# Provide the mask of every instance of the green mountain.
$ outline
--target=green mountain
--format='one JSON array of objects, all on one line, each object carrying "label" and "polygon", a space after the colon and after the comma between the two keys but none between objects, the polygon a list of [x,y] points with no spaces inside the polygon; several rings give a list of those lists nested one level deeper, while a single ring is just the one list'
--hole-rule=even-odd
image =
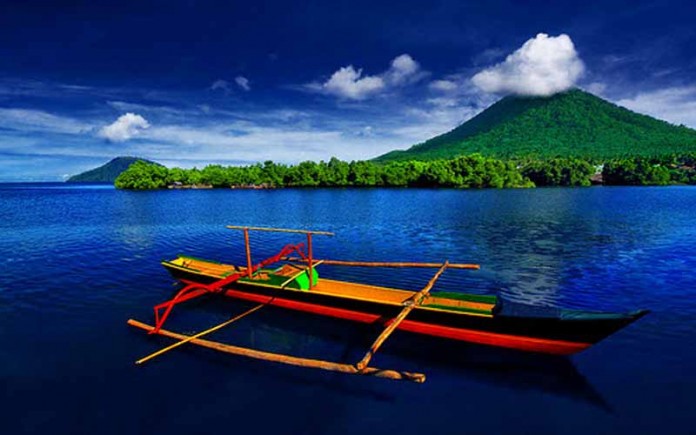
[{"label": "green mountain", "polygon": [[660,156],[666,154],[696,152],[696,130],[672,124],[630,111],[584,91],[576,89],[548,97],[529,97],[509,96],[500,100],[473,118],[447,133],[441,135],[403,151],[393,151],[373,159],[378,162],[405,160],[422,160],[445,159],[475,153],[501,158],[527,157],[538,158],[561,157],[576,157],[599,160],[618,157],[637,156]]},{"label": "green mountain", "polygon": [[113,183],[118,176],[134,163],[137,161],[141,161],[152,164],[159,165],[159,164],[144,159],[133,157],[116,157],[107,163],[99,167],[79,174],[71,177],[66,182],[96,182]]}]

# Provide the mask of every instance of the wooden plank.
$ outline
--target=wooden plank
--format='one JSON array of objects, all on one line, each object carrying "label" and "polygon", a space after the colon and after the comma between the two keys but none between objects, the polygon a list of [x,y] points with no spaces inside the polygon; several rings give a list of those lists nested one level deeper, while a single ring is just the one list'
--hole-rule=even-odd
[{"label": "wooden plank", "polygon": [[[442,266],[442,263],[415,262],[373,262],[351,261],[334,260],[324,259],[323,263],[327,265],[362,267],[374,267],[413,268],[438,268]],[[480,264],[449,263],[448,268],[455,269],[472,269],[476,270],[480,269]],[[298,257],[287,257],[282,259],[284,260],[298,262],[303,262],[304,260]]]},{"label": "wooden plank", "polygon": [[[290,365],[353,374],[372,376],[396,380],[406,380],[421,383],[425,381],[425,374],[391,370],[384,370],[368,366],[360,371],[353,365],[313,359],[309,359],[240,347],[198,338],[188,341],[192,344],[240,356]],[[172,338],[183,340],[189,338],[189,336],[160,329],[158,334]],[[148,331],[152,331],[154,327],[130,318],[127,323],[132,326]]]},{"label": "wooden plank", "polygon": [[141,364],[193,340],[216,331],[258,310],[267,304],[261,304],[220,324],[175,343],[136,361],[136,364]]},{"label": "wooden plank", "polygon": [[459,308],[477,310],[486,311],[490,312],[494,308],[496,304],[491,303],[475,302],[439,297],[434,294],[429,294],[422,306],[427,307],[434,305],[441,307],[451,308],[455,309]]},{"label": "wooden plank", "polygon": [[235,226],[229,225],[225,227],[229,229],[242,230],[264,231],[271,232],[298,233],[303,234],[314,234],[319,235],[334,236],[335,234],[330,232],[322,231],[304,230],[288,229],[278,228],[264,227],[242,226]]},{"label": "wooden plank", "polygon": [[377,338],[363,358],[355,365],[358,370],[365,369],[374,355],[385,341],[413,309],[421,303],[423,299],[432,288],[441,275],[448,267],[448,263],[446,260],[424,288],[403,304],[407,305],[402,310],[388,325]]}]

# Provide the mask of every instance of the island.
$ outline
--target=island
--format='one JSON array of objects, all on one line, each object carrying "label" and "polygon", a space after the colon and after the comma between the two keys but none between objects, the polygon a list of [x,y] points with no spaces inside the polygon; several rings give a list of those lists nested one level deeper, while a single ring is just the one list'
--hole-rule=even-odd
[{"label": "island", "polygon": [[162,166],[157,163],[142,158],[126,156],[117,157],[102,165],[91,170],[72,176],[65,181],[69,183],[114,183],[118,176],[130,167],[134,163],[139,161],[148,164]]},{"label": "island", "polygon": [[582,90],[574,89],[548,97],[532,97],[510,96],[503,98],[471,119],[452,130],[406,150],[395,150],[369,161],[345,162],[335,158],[318,162],[307,161],[294,165],[277,164],[271,161],[245,166],[209,165],[201,169],[169,168],[141,161],[130,165],[114,182],[119,189],[203,188],[362,187],[441,187],[464,188],[514,188],[542,186],[642,185],[696,184],[696,130],[672,124],[628,110]]}]

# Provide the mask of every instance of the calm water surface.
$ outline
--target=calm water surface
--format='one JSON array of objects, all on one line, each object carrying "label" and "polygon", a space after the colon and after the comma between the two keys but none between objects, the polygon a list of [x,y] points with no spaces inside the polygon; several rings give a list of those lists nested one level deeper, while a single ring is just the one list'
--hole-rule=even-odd
[{"label": "calm water surface", "polygon": [[[332,190],[119,192],[109,187],[48,184],[0,184],[0,433],[210,433],[224,430],[236,433],[347,434],[362,432],[416,434],[441,433],[693,433],[696,404],[696,187],[503,190]],[[649,316],[585,352],[571,358],[539,357],[469,345],[416,339],[396,333],[374,360],[375,366],[425,372],[429,380],[421,385],[329,373],[247,360],[186,346],[138,368],[132,362],[170,342],[126,327],[128,317],[152,322],[151,306],[168,298],[175,287],[158,261],[184,253],[243,264],[242,235],[223,228],[229,224],[334,230],[336,237],[315,239],[316,255],[340,259],[480,262],[481,271],[447,271],[435,289],[500,295],[538,305],[605,310],[652,309]],[[211,337],[215,340],[304,356],[354,362],[378,332],[372,328],[268,307]],[[244,302],[207,300],[176,308],[167,327],[186,332],[200,331],[251,307]],[[420,289],[435,271],[391,271],[322,267],[322,276]],[[256,260],[272,254],[285,243],[302,240],[257,232],[251,236]]]}]

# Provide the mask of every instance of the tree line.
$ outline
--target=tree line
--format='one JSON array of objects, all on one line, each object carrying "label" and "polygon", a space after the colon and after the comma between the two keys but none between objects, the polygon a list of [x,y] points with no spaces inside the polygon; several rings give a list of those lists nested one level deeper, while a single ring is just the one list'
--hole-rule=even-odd
[{"label": "tree line", "polygon": [[555,158],[540,160],[503,160],[473,154],[446,160],[418,161],[398,161],[381,164],[369,161],[346,162],[333,158],[326,162],[305,161],[296,165],[277,164],[271,161],[247,166],[231,166],[209,165],[201,169],[168,168],[139,161],[133,164],[116,179],[115,186],[120,189],[146,190],[166,188],[170,186],[207,186],[217,188],[244,187],[440,187],[463,188],[517,188],[541,186],[590,186],[592,178],[608,185],[643,185],[696,184],[696,154],[625,158],[601,162],[572,158]]}]

